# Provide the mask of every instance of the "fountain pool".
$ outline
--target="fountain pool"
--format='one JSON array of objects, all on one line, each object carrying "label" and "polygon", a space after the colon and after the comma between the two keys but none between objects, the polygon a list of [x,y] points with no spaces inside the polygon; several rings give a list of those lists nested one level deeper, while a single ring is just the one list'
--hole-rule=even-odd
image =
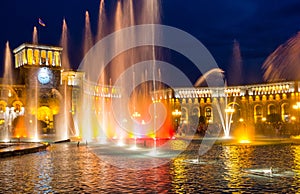
[{"label": "fountain pool", "polygon": [[[133,170],[129,168],[119,168],[109,163],[112,160],[116,160],[124,166],[138,164],[143,157],[131,154],[132,159],[129,164],[122,153],[106,153],[95,155],[94,149],[101,146],[93,145],[85,146],[84,144],[77,147],[76,143],[58,144],[51,145],[47,151],[17,157],[0,159],[0,178],[1,182],[0,189],[3,192],[13,192],[17,193],[21,192],[68,193],[80,192],[87,193],[109,193],[113,192],[132,193],[145,193],[216,192],[224,193],[241,192],[248,192],[252,193],[263,192],[271,192],[276,193],[280,192],[291,193],[296,193],[300,191],[300,146],[291,144],[258,146],[252,145],[236,145],[232,146],[220,145],[214,145],[211,150],[204,155],[202,159],[205,163],[198,165],[186,162],[186,160],[192,160],[197,153],[199,147],[198,143],[193,142],[181,154],[164,164],[151,169],[139,170]],[[276,176],[271,177],[267,176],[258,176],[248,172],[250,170],[267,169],[271,167],[276,170]],[[146,160],[149,163],[161,162],[154,158]],[[180,146],[176,149],[181,150]],[[109,148],[101,147],[103,149]]]}]

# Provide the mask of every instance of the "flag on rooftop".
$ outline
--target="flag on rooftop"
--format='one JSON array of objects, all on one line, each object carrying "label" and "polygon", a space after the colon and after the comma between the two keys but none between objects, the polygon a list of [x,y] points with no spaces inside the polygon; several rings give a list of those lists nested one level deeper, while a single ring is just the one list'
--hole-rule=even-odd
[{"label": "flag on rooftop", "polygon": [[44,27],[46,26],[46,25],[40,17],[39,19],[39,24]]}]

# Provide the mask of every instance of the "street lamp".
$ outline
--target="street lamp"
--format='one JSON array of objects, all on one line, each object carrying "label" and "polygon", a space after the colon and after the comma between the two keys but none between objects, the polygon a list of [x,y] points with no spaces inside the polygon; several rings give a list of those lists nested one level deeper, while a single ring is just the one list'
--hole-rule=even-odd
[{"label": "street lamp", "polygon": [[177,111],[179,110],[177,108],[176,110],[172,112],[172,115],[176,117],[181,116],[181,111]]},{"label": "street lamp", "polygon": [[293,109],[297,109],[296,110],[300,108],[300,102],[297,102],[294,106],[293,104]]},{"label": "street lamp", "polygon": [[[298,102],[294,105],[293,104],[293,109],[294,109],[297,111],[298,123],[300,118],[299,117],[299,116],[300,102]],[[295,118],[295,120],[296,120],[296,119]]]},{"label": "street lamp", "polygon": [[225,109],[225,113],[234,113],[235,111],[235,109],[231,107],[229,107]]},{"label": "street lamp", "polygon": [[137,118],[141,117],[141,114],[137,112],[134,112],[132,115],[133,118]]}]

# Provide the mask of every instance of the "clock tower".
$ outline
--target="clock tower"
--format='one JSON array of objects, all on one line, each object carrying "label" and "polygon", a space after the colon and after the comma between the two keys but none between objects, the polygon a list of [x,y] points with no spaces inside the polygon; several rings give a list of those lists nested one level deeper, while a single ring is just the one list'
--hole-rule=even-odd
[{"label": "clock tower", "polygon": [[19,81],[25,85],[26,95],[25,108],[27,125],[34,125],[38,126],[42,133],[54,133],[55,117],[60,111],[60,105],[63,97],[59,91],[61,80],[61,59],[62,47],[56,47],[43,45],[27,44],[27,43],[21,45],[14,50],[15,60],[15,68],[19,69]]}]

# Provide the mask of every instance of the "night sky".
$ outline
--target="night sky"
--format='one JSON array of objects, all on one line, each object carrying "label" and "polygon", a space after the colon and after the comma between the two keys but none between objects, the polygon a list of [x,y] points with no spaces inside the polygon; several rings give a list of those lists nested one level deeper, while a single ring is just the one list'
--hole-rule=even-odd
[{"label": "night sky", "polygon": [[[173,26],[183,30],[194,36],[206,46],[216,60],[219,67],[223,69],[229,74],[230,65],[233,53],[233,43],[236,39],[239,43],[242,57],[244,77],[243,83],[258,83],[262,82],[262,72],[261,67],[266,58],[281,44],[285,42],[299,31],[300,27],[300,0],[294,0],[185,0],[161,0],[162,4],[162,24]],[[96,34],[99,7],[99,0],[29,0],[25,1],[21,0],[0,1],[0,20],[1,24],[0,39],[0,51],[4,54],[5,42],[9,40],[11,49],[13,49],[25,42],[31,42],[33,27],[38,26],[39,33],[39,42],[45,44],[58,45],[60,40],[61,33],[62,19],[66,18],[69,29],[71,46],[70,55],[73,68],[77,68],[82,60],[76,52],[81,52],[82,40],[84,28],[84,18],[86,9],[90,12],[92,31]],[[192,72],[193,68],[187,68],[185,72],[189,75],[193,82],[201,75]],[[173,60],[174,65],[182,64],[183,59],[177,59],[174,55]],[[39,17],[46,23],[46,27],[39,26],[37,22]],[[108,13],[114,11],[109,6],[113,0],[106,4]],[[2,72],[3,64],[0,69]]]}]

